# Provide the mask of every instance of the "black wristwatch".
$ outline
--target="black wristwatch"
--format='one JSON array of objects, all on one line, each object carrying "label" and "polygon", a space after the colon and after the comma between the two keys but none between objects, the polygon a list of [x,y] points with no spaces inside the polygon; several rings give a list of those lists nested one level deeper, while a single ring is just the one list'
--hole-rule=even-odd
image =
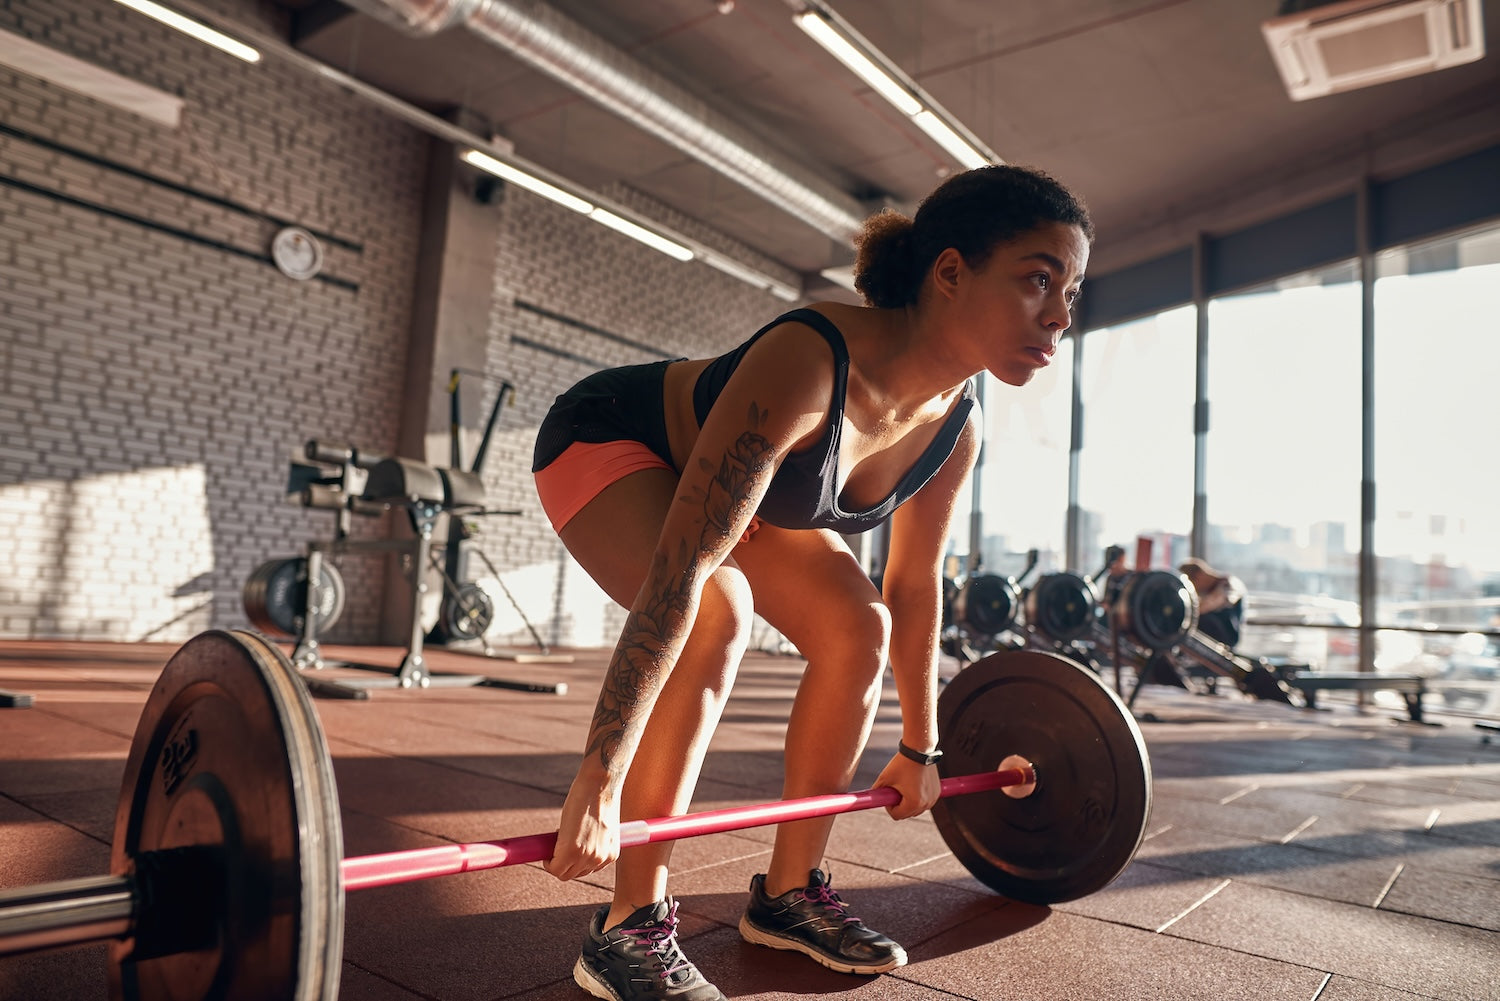
[{"label": "black wristwatch", "polygon": [[898,741],[898,752],[903,756],[926,767],[936,764],[943,756],[941,749],[936,749],[928,754],[914,750],[902,742]]}]

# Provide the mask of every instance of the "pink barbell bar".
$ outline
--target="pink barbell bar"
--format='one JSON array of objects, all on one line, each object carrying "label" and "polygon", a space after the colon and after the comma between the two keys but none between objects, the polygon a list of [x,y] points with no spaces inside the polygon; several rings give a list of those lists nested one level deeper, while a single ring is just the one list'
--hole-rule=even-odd
[{"label": "pink barbell bar", "polygon": [[[557,831],[486,842],[448,845],[347,858],[340,865],[346,892],[550,859],[555,849]],[[620,840],[622,848],[894,805],[901,799],[894,788],[882,787],[855,792],[824,795],[647,820],[621,823]],[[1014,765],[991,772],[942,779],[940,796],[947,797],[1015,787],[1020,795],[1028,794],[1037,777],[1031,764],[1012,757],[1001,763]]]}]

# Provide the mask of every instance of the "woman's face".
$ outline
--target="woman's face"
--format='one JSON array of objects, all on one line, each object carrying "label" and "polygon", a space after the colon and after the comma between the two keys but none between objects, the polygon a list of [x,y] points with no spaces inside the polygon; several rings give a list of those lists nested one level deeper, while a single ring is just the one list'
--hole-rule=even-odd
[{"label": "woman's face", "polygon": [[1081,228],[1075,225],[1049,222],[1011,241],[998,245],[980,271],[970,273],[970,285],[963,305],[965,323],[975,334],[983,366],[1000,380],[1014,386],[1024,385],[1042,368],[1050,364],[1062,334],[1072,324],[1071,309],[1078,296],[1089,257],[1089,242]]}]

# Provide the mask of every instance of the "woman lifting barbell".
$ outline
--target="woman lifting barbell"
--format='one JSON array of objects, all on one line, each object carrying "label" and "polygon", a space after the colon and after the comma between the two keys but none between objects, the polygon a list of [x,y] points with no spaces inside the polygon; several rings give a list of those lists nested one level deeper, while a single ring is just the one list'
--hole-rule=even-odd
[{"label": "woman lifting barbell", "polygon": [[[722,995],[683,956],[675,940],[676,904],[667,894],[669,843],[619,849],[620,820],[684,813],[757,613],[785,636],[808,662],[786,727],[784,797],[795,798],[847,790],[874,720],[887,659],[903,712],[899,749],[876,781],[901,793],[890,813],[898,819],[919,815],[938,799],[936,698],[942,583],[940,563],[956,501],[978,453],[982,425],[971,381],[984,371],[1019,387],[1050,362],[1082,282],[1094,230],[1082,201],[1045,173],[1013,166],[988,166],[950,177],[922,202],[913,220],[888,209],[868,219],[856,242],[855,282],[867,306],[823,302],[781,315],[732,352],[712,360],[676,360],[598,372],[560,396],[538,432],[534,469],[542,505],[573,557],[629,615],[606,672],[580,767],[564,803],[556,851],[544,868],[562,880],[588,875],[617,860],[613,901],[594,916],[573,976],[597,998],[721,999]],[[766,873],[754,876],[740,934],[751,942],[803,952],[832,970],[881,973],[907,961],[901,946],[852,917],[821,869],[832,817],[781,824]],[[874,528],[889,518],[892,530],[882,592],[877,592],[840,536]]]}]

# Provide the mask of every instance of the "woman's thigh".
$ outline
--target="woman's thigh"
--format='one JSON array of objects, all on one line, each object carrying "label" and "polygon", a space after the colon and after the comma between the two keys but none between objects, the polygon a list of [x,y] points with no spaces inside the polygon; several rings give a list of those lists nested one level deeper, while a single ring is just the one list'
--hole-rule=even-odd
[{"label": "woman's thigh", "polygon": [[733,557],[747,577],[754,595],[755,611],[783,635],[812,663],[851,656],[884,660],[889,639],[889,615],[879,593],[843,539],[830,530],[787,530],[766,524],[733,550]]},{"label": "woman's thigh", "polygon": [[558,535],[573,557],[612,599],[627,609],[631,608],[644,580],[659,539],[668,508],[676,493],[679,478],[675,472],[664,469],[648,469],[629,474],[606,487],[564,525]]}]

